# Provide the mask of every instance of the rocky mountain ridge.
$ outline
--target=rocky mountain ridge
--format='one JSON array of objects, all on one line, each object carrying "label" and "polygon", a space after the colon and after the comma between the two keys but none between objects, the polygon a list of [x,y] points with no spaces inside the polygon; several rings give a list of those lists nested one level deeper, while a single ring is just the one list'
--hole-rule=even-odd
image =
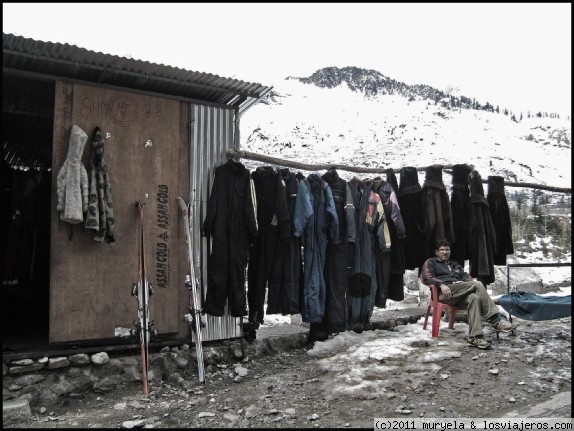
[{"label": "rocky mountain ridge", "polygon": [[[488,101],[482,104],[477,99],[458,94],[461,90],[451,86],[442,90],[423,84],[409,85],[403,82],[390,78],[375,70],[360,68],[351,66],[342,68],[332,67],[321,68],[308,77],[288,77],[287,79],[297,80],[306,84],[311,84],[323,88],[333,88],[345,84],[352,90],[363,94],[369,98],[389,94],[400,94],[411,101],[424,99],[438,103],[445,107],[455,109],[468,109],[483,110],[500,113],[501,109],[505,115],[514,115],[514,122],[519,115],[533,115],[543,117],[544,113],[519,113],[515,115],[507,109],[492,104]],[[559,115],[554,113],[550,115]]]}]

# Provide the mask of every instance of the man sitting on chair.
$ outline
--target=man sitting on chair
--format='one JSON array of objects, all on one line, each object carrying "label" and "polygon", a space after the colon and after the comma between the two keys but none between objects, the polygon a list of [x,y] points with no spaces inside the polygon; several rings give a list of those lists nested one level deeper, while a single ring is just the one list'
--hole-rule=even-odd
[{"label": "man sitting on chair", "polygon": [[439,240],[435,248],[435,257],[427,259],[422,268],[421,275],[422,280],[425,285],[436,285],[439,290],[439,301],[450,305],[466,305],[468,314],[469,332],[468,341],[470,345],[482,349],[490,349],[491,343],[484,338],[482,320],[488,321],[496,331],[507,332],[513,331],[518,326],[503,320],[496,305],[490,297],[484,285],[470,276],[461,265],[450,259],[450,243],[445,240]]}]

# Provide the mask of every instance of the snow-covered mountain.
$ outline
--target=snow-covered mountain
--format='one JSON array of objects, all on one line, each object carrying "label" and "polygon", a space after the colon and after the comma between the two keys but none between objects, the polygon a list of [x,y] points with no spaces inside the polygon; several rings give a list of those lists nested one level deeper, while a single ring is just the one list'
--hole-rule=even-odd
[{"label": "snow-covered mountain", "polygon": [[[288,78],[274,86],[274,90],[264,99],[250,109],[241,119],[241,149],[270,156],[311,164],[341,164],[395,170],[408,166],[420,167],[435,164],[449,165],[464,163],[474,166],[484,180],[490,175],[499,175],[511,182],[528,182],[560,187],[571,187],[571,121],[554,113],[511,112],[491,101],[481,103],[475,99],[459,95],[457,89],[449,88],[443,91],[424,85],[411,86],[387,77],[376,71],[352,67],[338,68],[331,67],[319,70],[309,77]],[[342,177],[349,178],[356,174],[339,171]],[[450,185],[450,178],[444,177],[445,184]],[[424,181],[424,172],[418,178]]]}]

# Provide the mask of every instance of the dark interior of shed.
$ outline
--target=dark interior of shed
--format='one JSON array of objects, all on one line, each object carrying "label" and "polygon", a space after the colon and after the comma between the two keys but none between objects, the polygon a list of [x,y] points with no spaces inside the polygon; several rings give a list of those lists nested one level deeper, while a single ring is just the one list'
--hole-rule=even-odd
[{"label": "dark interior of shed", "polygon": [[1,247],[3,346],[4,352],[48,345],[50,274],[50,221],[52,170],[52,151],[55,87],[55,82],[3,74],[2,167],[1,171],[2,193],[0,206],[2,215],[0,243]]}]

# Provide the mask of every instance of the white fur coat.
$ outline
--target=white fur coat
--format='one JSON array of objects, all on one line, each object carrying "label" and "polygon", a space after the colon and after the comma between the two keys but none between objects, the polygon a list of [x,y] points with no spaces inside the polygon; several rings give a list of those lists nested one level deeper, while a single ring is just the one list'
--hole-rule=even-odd
[{"label": "white fur coat", "polygon": [[60,219],[71,224],[75,224],[83,222],[83,213],[87,212],[88,200],[88,179],[87,172],[81,161],[82,154],[87,140],[87,134],[78,126],[74,125],[71,132],[67,157],[57,177],[57,190],[58,198],[57,209],[60,213]]}]

